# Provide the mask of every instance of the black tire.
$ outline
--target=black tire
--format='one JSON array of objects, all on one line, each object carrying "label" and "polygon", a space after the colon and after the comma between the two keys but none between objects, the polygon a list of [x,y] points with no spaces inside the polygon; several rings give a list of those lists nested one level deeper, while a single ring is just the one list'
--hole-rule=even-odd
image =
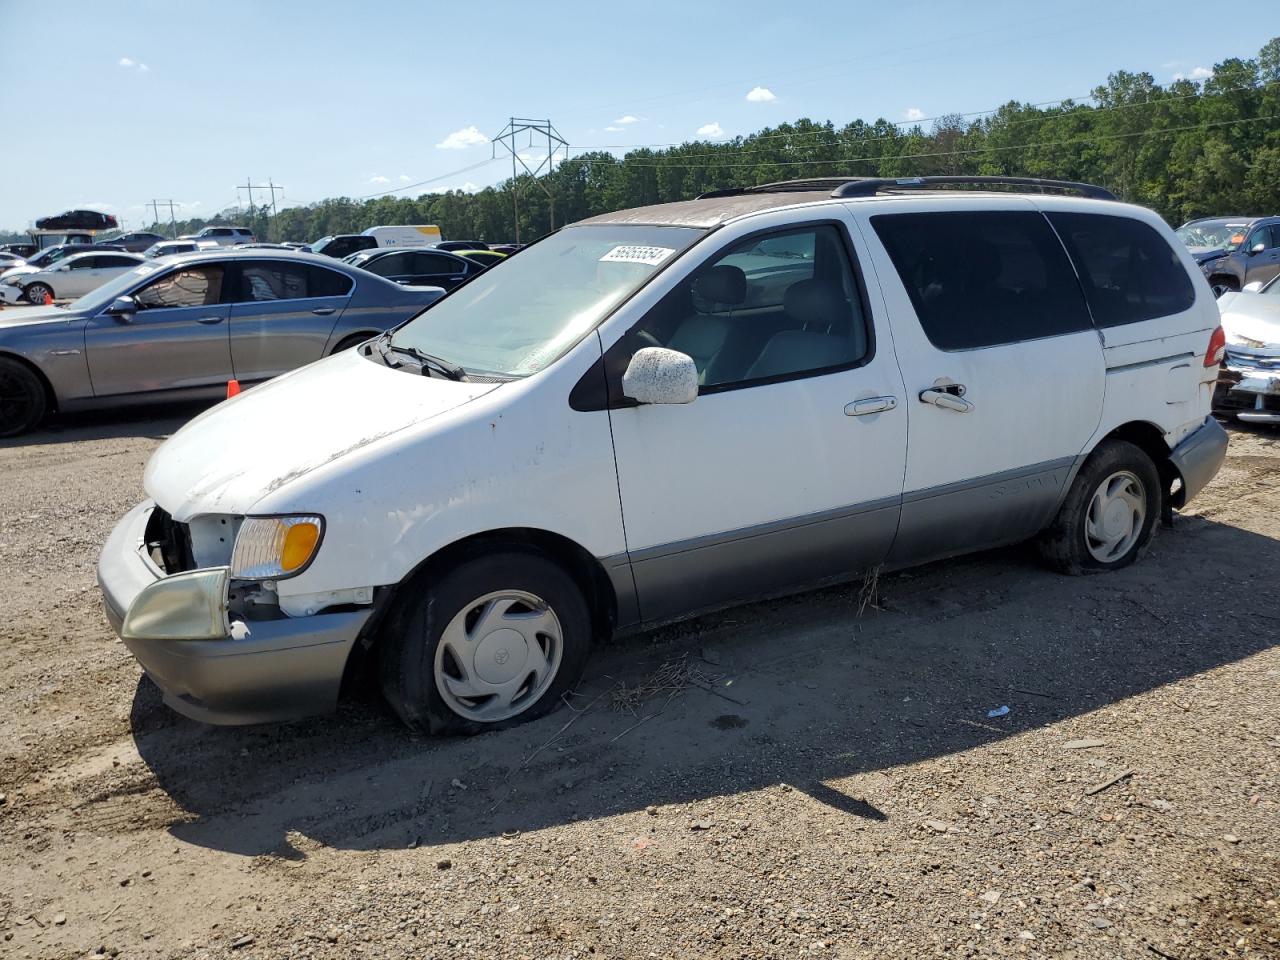
[{"label": "black tire", "polygon": [[25,365],[15,360],[0,357],[0,437],[12,437],[26,432],[37,426],[43,418],[47,409],[47,395],[43,384],[38,375]]},{"label": "black tire", "polygon": [[52,298],[53,294],[52,288],[46,284],[41,282],[36,282],[30,284],[24,288],[24,295],[28,302],[34,305],[41,305],[45,303],[46,295]]},{"label": "black tire", "polygon": [[370,339],[375,334],[366,334],[362,333],[346,337],[339,342],[335,348],[331,351],[331,355],[350,349]]},{"label": "black tire", "polygon": [[[542,716],[559,706],[562,697],[579,679],[591,649],[592,623],[587,603],[572,576],[540,551],[514,547],[465,560],[446,572],[427,570],[402,585],[379,638],[379,673],[383,694],[403,722],[413,730],[435,734],[473,734],[507,727]],[[437,686],[436,655],[444,631],[451,621],[481,598],[504,589],[518,591],[540,597],[553,612],[561,629],[560,663],[542,694],[524,705],[516,715],[490,722],[478,721],[455,710]]]},{"label": "black tire", "polygon": [[1236,278],[1229,276],[1215,276],[1210,279],[1210,285],[1215,298],[1221,297],[1225,292],[1239,292],[1240,288],[1240,284]]},{"label": "black tire", "polygon": [[[1039,537],[1037,545],[1042,558],[1052,568],[1069,575],[1078,575],[1119,569],[1134,562],[1145,552],[1157,529],[1162,503],[1162,492],[1159,472],[1147,453],[1134,444],[1120,440],[1107,440],[1100,444],[1082,465],[1053,523]],[[1100,559],[1090,550],[1087,527],[1089,510],[1095,494],[1104,482],[1125,473],[1135,478],[1141,486],[1140,494],[1145,502],[1145,513],[1135,539],[1118,555],[1109,559]]]}]

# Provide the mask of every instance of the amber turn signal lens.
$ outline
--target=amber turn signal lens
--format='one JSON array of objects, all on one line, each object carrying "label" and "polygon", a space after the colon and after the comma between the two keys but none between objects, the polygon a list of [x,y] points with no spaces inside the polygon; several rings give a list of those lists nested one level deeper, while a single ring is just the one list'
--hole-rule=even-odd
[{"label": "amber turn signal lens", "polygon": [[281,554],[281,567],[284,572],[291,572],[305,565],[311,557],[319,540],[320,532],[318,525],[310,522],[300,522],[289,527],[286,533]]}]

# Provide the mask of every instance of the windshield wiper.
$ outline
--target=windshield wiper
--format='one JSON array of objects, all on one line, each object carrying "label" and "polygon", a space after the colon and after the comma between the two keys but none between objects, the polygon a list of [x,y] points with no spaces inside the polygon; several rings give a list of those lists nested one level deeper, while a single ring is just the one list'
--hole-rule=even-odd
[{"label": "windshield wiper", "polygon": [[467,381],[466,373],[463,367],[409,345],[393,344],[391,333],[386,333],[377,342],[379,351],[386,363],[388,359],[388,353],[398,353],[406,355],[418,361],[424,374],[431,370],[448,379],[455,381]]}]

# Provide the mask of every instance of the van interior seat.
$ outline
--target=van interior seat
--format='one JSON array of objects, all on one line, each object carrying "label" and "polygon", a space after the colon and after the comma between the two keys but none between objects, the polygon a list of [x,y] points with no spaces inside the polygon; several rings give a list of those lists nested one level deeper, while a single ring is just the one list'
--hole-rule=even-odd
[{"label": "van interior seat", "polygon": [[866,325],[855,321],[853,309],[843,290],[835,284],[814,278],[800,281],[788,288],[784,296],[784,310],[791,322],[791,327],[777,332],[770,337],[746,372],[746,379],[766,378],[808,369],[816,369],[848,363],[864,355],[867,347]]},{"label": "van interior seat", "polygon": [[730,265],[718,265],[707,270],[694,279],[691,288],[692,298],[697,312],[683,320],[676,328],[667,344],[669,348],[686,354],[693,359],[698,370],[700,383],[718,383],[717,364],[723,355],[732,333],[732,308],[745,303],[747,291],[746,275],[741,268]]}]

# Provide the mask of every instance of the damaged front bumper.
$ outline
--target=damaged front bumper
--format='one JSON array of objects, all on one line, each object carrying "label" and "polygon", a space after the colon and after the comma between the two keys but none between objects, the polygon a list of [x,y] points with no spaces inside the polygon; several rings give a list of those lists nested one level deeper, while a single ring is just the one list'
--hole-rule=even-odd
[{"label": "damaged front bumper", "polygon": [[167,575],[153,560],[144,536],[154,504],[146,502],[133,509],[118,523],[103,548],[97,572],[107,618],[118,635],[161,691],[167,704],[181,714],[207,723],[236,724],[289,720],[334,710],[349,654],[372,610],[322,612],[313,616],[247,620],[227,613],[227,570],[223,566]]},{"label": "damaged front bumper", "polygon": [[1280,356],[1273,357],[1242,353],[1228,348],[1216,386],[1213,405],[1215,410],[1234,415],[1243,422],[1280,424]]}]

